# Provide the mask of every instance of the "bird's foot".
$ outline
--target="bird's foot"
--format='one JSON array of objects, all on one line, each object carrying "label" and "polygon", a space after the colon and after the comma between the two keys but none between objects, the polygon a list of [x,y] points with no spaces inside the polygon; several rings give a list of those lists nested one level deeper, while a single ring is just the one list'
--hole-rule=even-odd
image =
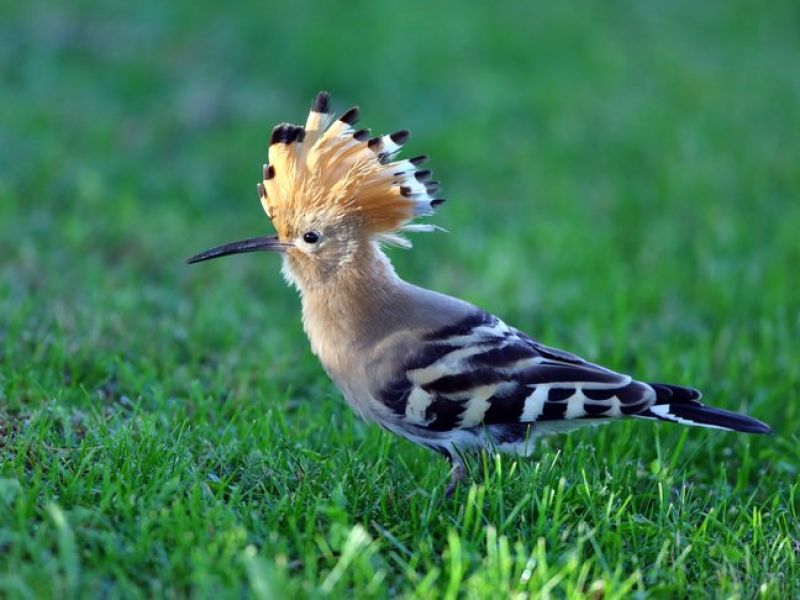
[{"label": "bird's foot", "polygon": [[453,494],[459,482],[463,480],[467,477],[467,471],[463,462],[459,460],[460,461],[454,461],[450,473],[451,478],[445,492],[445,498],[450,498]]}]

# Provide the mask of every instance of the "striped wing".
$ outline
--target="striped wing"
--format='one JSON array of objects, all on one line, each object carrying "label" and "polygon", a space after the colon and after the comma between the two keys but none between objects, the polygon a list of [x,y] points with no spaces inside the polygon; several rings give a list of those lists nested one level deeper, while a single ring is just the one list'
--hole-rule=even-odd
[{"label": "striped wing", "polygon": [[462,322],[426,335],[423,346],[404,364],[403,375],[379,393],[380,400],[404,423],[425,430],[443,432],[486,425],[503,425],[577,419],[597,419],[642,413],[656,401],[653,387],[588,362],[574,355],[542,345],[493,316],[483,312],[476,312]]}]

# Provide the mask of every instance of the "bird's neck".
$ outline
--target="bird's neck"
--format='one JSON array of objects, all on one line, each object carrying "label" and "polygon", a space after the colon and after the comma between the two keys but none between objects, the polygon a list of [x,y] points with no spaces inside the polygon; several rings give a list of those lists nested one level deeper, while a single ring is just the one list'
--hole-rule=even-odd
[{"label": "bird's neck", "polygon": [[313,350],[329,373],[337,372],[349,368],[347,361],[358,355],[358,349],[373,342],[372,337],[382,329],[378,326],[391,317],[392,305],[403,284],[396,274],[390,262],[376,244],[370,243],[361,250],[351,263],[343,267],[340,273],[321,286],[300,286],[303,324]]}]

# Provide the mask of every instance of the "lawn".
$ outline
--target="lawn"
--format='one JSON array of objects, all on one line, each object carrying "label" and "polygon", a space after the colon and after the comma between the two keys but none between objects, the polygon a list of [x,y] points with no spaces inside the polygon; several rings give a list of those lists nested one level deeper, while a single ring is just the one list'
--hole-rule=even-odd
[{"label": "lawn", "polygon": [[[626,2],[548,5],[349,2],[6,2],[0,14],[0,597],[41,597],[493,597],[795,597],[800,596],[800,284],[800,39],[794,2]],[[415,249],[389,251],[403,278],[477,303],[539,339],[648,380],[691,384],[703,390],[709,403],[755,416],[774,425],[773,436],[750,436],[636,421],[544,439],[530,460],[490,456],[471,464],[476,482],[443,499],[449,468],[439,457],[356,419],[307,348],[295,293],[283,285],[276,256],[256,254],[187,267],[184,258],[215,244],[270,232],[255,192],[273,123],[302,120],[317,90],[329,89],[338,110],[360,103],[364,125],[378,131],[413,130],[408,156],[426,152],[449,200],[434,221],[448,232],[415,236]]]}]

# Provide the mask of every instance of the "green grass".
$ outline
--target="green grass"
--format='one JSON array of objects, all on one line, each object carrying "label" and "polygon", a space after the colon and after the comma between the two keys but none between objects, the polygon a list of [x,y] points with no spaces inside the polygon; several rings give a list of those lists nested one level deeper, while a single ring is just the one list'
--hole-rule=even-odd
[{"label": "green grass", "polygon": [[[124,4],[13,2],[0,9],[0,469],[0,597],[237,597],[336,596],[503,597],[525,592],[560,597],[800,597],[800,404],[800,242],[800,78],[796,4],[617,2],[540,8],[459,4],[138,2]],[[542,340],[647,379],[696,385],[714,405],[747,412],[775,425],[775,436],[754,437],[636,421],[546,439],[530,461],[493,457],[471,467],[485,474],[445,501],[446,464],[435,456],[355,419],[310,353],[300,325],[297,296],[280,281],[277,258],[255,254],[188,268],[182,259],[208,246],[269,231],[254,192],[270,127],[280,120],[301,120],[315,91],[329,88],[339,109],[359,102],[367,125],[379,131],[412,128],[411,153],[429,153],[449,201],[435,221],[451,233],[416,236],[415,250],[390,252],[404,278],[478,303]]]}]

